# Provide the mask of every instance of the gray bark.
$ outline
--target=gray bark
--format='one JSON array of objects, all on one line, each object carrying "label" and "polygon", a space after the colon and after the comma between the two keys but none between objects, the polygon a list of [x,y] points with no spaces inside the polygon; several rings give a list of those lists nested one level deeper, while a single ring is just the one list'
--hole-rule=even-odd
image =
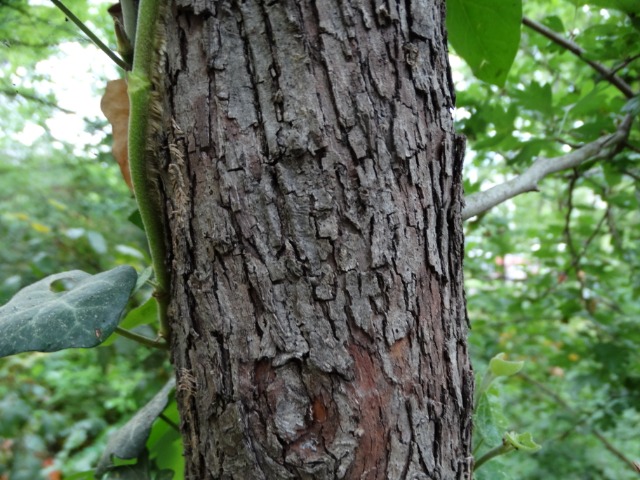
[{"label": "gray bark", "polygon": [[461,172],[464,143],[453,131],[451,112],[454,101],[447,56],[443,1],[369,2],[354,0],[292,1],[173,1],[167,22],[165,125],[167,132],[167,164],[162,167],[170,238],[172,355],[177,374],[177,393],[185,447],[186,479],[286,479],[301,478],[398,479],[470,479],[470,443],[473,387],[466,342],[467,326],[462,277]]}]

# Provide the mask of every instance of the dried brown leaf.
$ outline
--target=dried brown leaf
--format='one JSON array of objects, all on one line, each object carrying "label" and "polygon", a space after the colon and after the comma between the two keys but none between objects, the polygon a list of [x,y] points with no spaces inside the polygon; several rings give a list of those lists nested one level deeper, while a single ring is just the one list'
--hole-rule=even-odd
[{"label": "dried brown leaf", "polygon": [[128,127],[130,107],[126,81],[122,79],[107,82],[105,93],[101,100],[100,106],[103,113],[112,126],[113,138],[112,152],[119,165],[123,178],[131,190],[133,190],[129,168],[128,155]]}]

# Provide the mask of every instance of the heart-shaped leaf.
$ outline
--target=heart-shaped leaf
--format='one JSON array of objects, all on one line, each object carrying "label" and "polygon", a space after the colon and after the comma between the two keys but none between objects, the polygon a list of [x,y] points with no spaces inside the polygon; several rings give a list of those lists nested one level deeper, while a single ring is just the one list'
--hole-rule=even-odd
[{"label": "heart-shaped leaf", "polygon": [[153,423],[166,407],[168,403],[168,395],[175,385],[175,381],[172,377],[160,391],[121,428],[109,439],[107,446],[101,457],[95,472],[96,477],[99,478],[107,472],[113,464],[112,457],[115,456],[121,459],[129,459],[136,458],[143,454],[145,450],[145,446]]},{"label": "heart-shaped leaf", "polygon": [[525,361],[509,361],[504,359],[506,353],[499,353],[490,360],[489,367],[491,372],[494,377],[499,377],[503,376],[506,377],[511,376],[519,372],[523,367]]},{"label": "heart-shaped leaf", "polygon": [[447,26],[450,42],[458,55],[464,59],[471,68],[477,78],[492,84],[503,86],[519,47],[522,15],[522,0],[447,0]]},{"label": "heart-shaped leaf", "polygon": [[0,308],[0,357],[27,351],[51,352],[69,348],[89,348],[98,345],[112,334],[118,323],[137,279],[136,271],[131,266],[120,266],[106,272],[93,275],[77,270],[55,274],[22,289],[5,305]]}]

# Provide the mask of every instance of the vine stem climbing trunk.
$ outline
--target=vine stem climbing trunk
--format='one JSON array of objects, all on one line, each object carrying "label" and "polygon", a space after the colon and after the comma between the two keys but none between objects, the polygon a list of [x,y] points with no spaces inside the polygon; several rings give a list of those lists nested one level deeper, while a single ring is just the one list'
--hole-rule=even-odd
[{"label": "vine stem climbing trunk", "polygon": [[177,376],[177,392],[185,449],[186,479],[456,479],[471,478],[470,444],[473,383],[466,342],[467,325],[462,272],[463,251],[461,173],[464,143],[453,131],[451,113],[454,103],[444,24],[444,0],[366,2],[359,0],[206,1],[172,0],[166,20],[165,95],[164,105],[165,161],[160,167],[166,205],[171,292],[172,356]]}]

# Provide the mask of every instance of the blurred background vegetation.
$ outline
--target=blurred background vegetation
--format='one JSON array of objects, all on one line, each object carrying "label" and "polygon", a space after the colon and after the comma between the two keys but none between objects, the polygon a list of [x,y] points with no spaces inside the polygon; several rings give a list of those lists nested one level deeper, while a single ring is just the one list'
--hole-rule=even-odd
[{"label": "blurred background vegetation", "polygon": [[[468,309],[472,329],[470,339],[476,373],[482,373],[490,357],[504,350],[510,358],[526,360],[523,374],[504,381],[495,393],[502,408],[504,428],[530,432],[544,448],[532,455],[511,454],[497,459],[478,471],[482,478],[555,479],[638,479],[633,463],[640,460],[640,246],[640,130],[637,117],[626,147],[614,157],[586,162],[577,168],[561,172],[539,183],[540,192],[521,195],[465,223],[466,245],[465,273]],[[637,107],[637,98],[630,100],[583,61],[545,37],[523,25],[520,48],[503,89],[471,79],[462,64],[457,72],[458,129],[467,136],[466,195],[511,178],[526,169],[539,155],[550,159],[614,131],[625,113]],[[640,88],[640,2],[608,0],[592,1],[523,1],[524,15],[583,48],[587,59],[606,65],[637,92]]]},{"label": "blurred background vegetation", "polygon": [[[488,428],[531,432],[543,449],[532,455],[514,453],[491,462],[478,472],[478,478],[557,479],[637,479],[632,462],[640,460],[640,224],[640,133],[636,121],[627,147],[614,157],[590,162],[542,181],[539,193],[524,194],[466,222],[466,287],[471,330],[470,342],[476,373],[481,374],[492,356],[505,351],[509,358],[526,361],[523,373],[500,383],[491,390],[495,423]],[[0,0],[0,303],[4,303],[21,288],[50,274],[75,268],[94,274],[125,263],[141,271],[148,265],[144,236],[128,219],[136,207],[110,153],[110,130],[99,110],[99,99],[107,79],[119,75],[111,65],[49,1]],[[163,355],[120,338],[107,347],[45,354],[31,353],[0,359],[0,480],[67,479],[94,467],[109,434],[147,401],[171,374]],[[634,107],[620,91],[572,53],[523,26],[520,49],[503,88],[477,81],[460,59],[453,58],[458,130],[468,137],[465,190],[469,194],[501,182],[523,171],[539,155],[552,158],[613,131],[625,112]],[[640,7],[636,0],[534,0],[524,2],[525,15],[580,45],[590,59],[605,64],[637,91],[640,87]],[[109,2],[68,0],[68,6],[114,47],[111,20],[105,12]],[[93,98],[79,94],[78,79]],[[492,433],[479,427],[479,435],[490,440]],[[150,292],[142,292],[136,304],[144,303]]]},{"label": "blurred background vegetation", "polygon": [[[117,69],[48,1],[0,0],[0,304],[6,303],[19,289],[55,272],[77,269],[96,274],[122,264],[133,265],[140,272],[149,265],[144,234],[127,219],[137,208],[110,153],[110,129],[98,108],[107,78],[117,78]],[[66,350],[52,354],[30,353],[0,359],[0,479],[22,480],[70,478],[72,474],[93,469],[109,435],[157,392],[171,374],[166,355],[121,338],[106,348]],[[109,3],[83,1],[67,1],[67,5],[114,46],[112,19],[105,13]],[[141,291],[131,308],[143,302],[151,292]]]}]

